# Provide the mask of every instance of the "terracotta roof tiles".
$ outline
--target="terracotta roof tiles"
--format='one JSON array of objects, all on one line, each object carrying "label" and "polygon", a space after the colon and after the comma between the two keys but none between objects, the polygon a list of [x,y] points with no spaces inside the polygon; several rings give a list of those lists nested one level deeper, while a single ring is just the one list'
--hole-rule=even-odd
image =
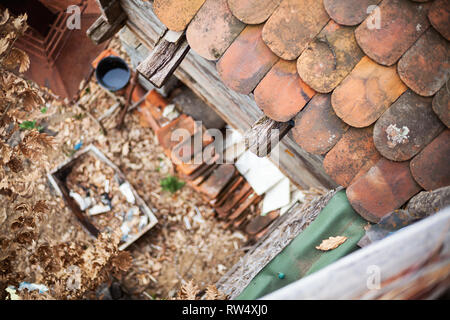
[{"label": "terracotta roof tiles", "polygon": [[159,19],[166,25],[168,29],[175,31],[183,31],[192,19],[203,4],[206,0],[191,0],[187,1],[169,0],[154,0],[153,4],[153,8],[154,12]]},{"label": "terracotta roof tiles", "polygon": [[[307,152],[324,155],[324,170],[339,184],[348,187],[347,194],[355,210],[368,220],[375,221],[387,213],[398,208],[422,188],[429,190],[450,184],[449,159],[450,135],[445,126],[450,126],[450,114],[448,81],[450,73],[449,53],[450,19],[450,1],[443,0],[207,0],[200,6],[201,0],[189,1],[155,1],[156,6],[164,4],[167,12],[157,13],[169,29],[180,29],[171,24],[186,25],[187,40],[193,51],[209,60],[218,60],[217,69],[221,80],[233,90],[245,94],[253,93],[256,103],[267,116],[275,121],[284,122],[294,119],[293,137]],[[163,15],[170,18],[165,23]],[[193,14],[196,4],[199,10]]]},{"label": "terracotta roof tiles", "polygon": [[329,20],[329,18],[323,6],[322,1],[314,0],[284,0],[268,20],[264,26],[263,35],[263,39],[273,52],[283,59],[288,60],[296,59],[303,51],[311,40],[316,36]]},{"label": "terracotta roof tiles", "polygon": [[373,7],[370,7],[376,5],[382,0],[325,0],[323,1],[325,9],[331,18],[336,22],[342,25],[351,26],[359,25],[368,15]]},{"label": "terracotta roof tiles", "polygon": [[405,161],[410,159],[433,140],[445,127],[431,108],[432,98],[422,97],[408,90],[384,113],[376,123],[374,129],[374,139],[375,145],[378,150],[384,157],[394,161]]},{"label": "terracotta roof tiles", "polygon": [[427,29],[430,24],[427,17],[429,4],[425,3],[415,3],[409,0],[385,0],[381,2],[378,10],[373,10],[370,16],[356,29],[355,33],[358,43],[364,52],[372,59],[378,63],[389,66],[394,64],[408,49]]},{"label": "terracotta roof tiles", "polygon": [[266,46],[261,37],[263,25],[256,25],[258,26],[249,25],[240,34],[217,63],[217,69],[222,81],[230,88],[239,93],[248,94],[252,92],[261,80],[271,68],[278,60],[278,57]]},{"label": "terracotta roof tiles", "polygon": [[194,51],[206,59],[211,60],[218,60],[244,28],[245,24],[236,19],[232,14],[228,7],[227,0],[206,0],[202,7],[198,12],[187,28],[186,35],[189,44]]},{"label": "terracotta roof tiles", "polygon": [[315,93],[300,77],[298,74],[295,61],[281,60],[275,64],[267,74],[261,81],[254,91],[255,100],[257,104],[269,118],[282,122],[288,121],[292,118],[302,109]]},{"label": "terracotta roof tiles", "polygon": [[283,0],[228,0],[228,4],[229,8],[235,17],[241,21],[248,24],[258,24],[262,23],[267,20],[282,1]]}]

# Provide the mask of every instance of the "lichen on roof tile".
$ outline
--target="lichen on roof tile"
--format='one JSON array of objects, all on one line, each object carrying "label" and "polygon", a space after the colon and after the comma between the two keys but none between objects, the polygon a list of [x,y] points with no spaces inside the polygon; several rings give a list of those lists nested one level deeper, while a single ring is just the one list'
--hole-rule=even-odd
[{"label": "lichen on roof tile", "polygon": [[432,26],[445,38],[450,42],[450,5],[448,0],[434,0],[429,11],[428,16]]},{"label": "lichen on roof tile", "polygon": [[397,62],[408,49],[427,29],[430,25],[427,16],[429,4],[425,3],[415,3],[411,1],[399,0],[383,0],[378,9],[374,10],[366,20],[355,31],[356,38],[358,43],[366,55],[378,63],[389,66]]},{"label": "lichen on roof tile", "polygon": [[241,21],[248,24],[258,24],[262,23],[267,20],[274,11],[283,0],[228,0],[228,5],[233,15]]},{"label": "lichen on roof tile", "polygon": [[309,102],[305,108],[295,117],[295,125],[292,131],[295,141],[306,151],[315,154],[325,154],[337,143],[348,128],[349,127],[336,116],[331,106],[331,94],[316,94]]},{"label": "lichen on roof tile", "polygon": [[449,163],[450,155],[450,129],[446,129],[429,144],[415,157],[411,161],[410,166],[413,177],[425,190],[433,190],[450,185],[450,167]]},{"label": "lichen on roof tile", "polygon": [[332,105],[336,113],[343,121],[352,126],[357,127],[365,127],[374,123],[389,106],[407,89],[397,74],[395,66],[387,67],[378,64],[365,56],[361,60],[352,71],[333,92],[332,97]]},{"label": "lichen on roof tile", "polygon": [[271,68],[279,59],[265,44],[262,40],[261,36],[263,25],[248,25],[230,46],[218,62],[216,66],[222,82],[235,91],[243,94],[247,94],[251,93],[261,80]]},{"label": "lichen on roof tile", "polygon": [[295,61],[279,60],[271,69],[261,81],[254,91],[254,95],[256,103],[267,116],[275,121],[284,122],[288,121],[294,117],[306,104],[314,95],[315,91],[302,81],[298,74]]},{"label": "lichen on roof tile", "polygon": [[370,169],[364,165],[368,162],[372,164],[379,160],[381,156],[375,147],[373,140],[373,126],[361,129],[355,128],[349,128],[348,130],[331,150],[325,156],[323,164],[325,171],[335,182],[342,186],[347,187],[358,173],[363,169]]},{"label": "lichen on roof tile", "polygon": [[342,25],[355,26],[361,23],[381,0],[325,0],[323,1],[325,9],[331,18],[338,23]]},{"label": "lichen on roof tile", "polygon": [[376,223],[383,217],[401,206],[413,196],[421,190],[420,186],[416,183],[411,174],[409,167],[409,162],[396,162],[381,158],[374,167],[373,167],[348,187],[346,193],[349,201],[354,209],[364,218],[369,221]]},{"label": "lichen on roof tile", "polygon": [[450,129],[450,85],[448,80],[445,85],[437,92],[433,99],[432,106],[433,109],[443,123]]},{"label": "lichen on roof tile", "polygon": [[308,46],[303,52],[298,59],[297,66],[300,77],[310,86],[318,92],[325,93],[331,92],[348,74],[361,59],[364,55],[356,42],[354,34],[354,28],[350,27],[340,26],[331,19],[329,22],[314,40]]},{"label": "lichen on roof tile", "polygon": [[288,60],[294,60],[301,54],[308,44],[320,31],[324,27],[328,21],[329,17],[324,8],[321,0],[284,0],[268,20],[265,25],[263,32],[263,38],[266,43],[273,52],[283,59]]},{"label": "lichen on roof tile", "polygon": [[449,78],[450,74],[450,46],[448,41],[432,28],[429,28],[403,56],[398,63],[398,72],[401,79],[406,85],[419,95],[426,96],[432,96],[444,85]]},{"label": "lichen on roof tile", "polygon": [[154,0],[153,5],[153,9],[155,14],[168,29],[175,31],[183,31],[201,7],[206,0],[191,0],[187,1],[171,0]]},{"label": "lichen on roof tile", "polygon": [[203,5],[189,25],[186,32],[186,36],[189,44],[196,53],[208,60],[216,60],[220,58],[225,51],[244,28],[245,24],[235,18],[228,8],[227,0],[206,0]]},{"label": "lichen on roof tile", "polygon": [[402,161],[409,160],[421,150],[437,136],[445,127],[433,111],[431,105],[432,99],[419,96],[408,89],[403,95],[399,97],[385,113],[377,121],[374,128],[374,140],[377,150],[385,157],[394,161]]}]

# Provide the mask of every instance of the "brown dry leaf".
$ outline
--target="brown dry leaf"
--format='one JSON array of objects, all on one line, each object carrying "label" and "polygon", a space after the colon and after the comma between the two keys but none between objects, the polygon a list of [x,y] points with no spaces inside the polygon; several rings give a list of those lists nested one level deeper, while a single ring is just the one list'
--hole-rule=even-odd
[{"label": "brown dry leaf", "polygon": [[43,103],[43,99],[39,96],[38,92],[32,89],[27,89],[19,94],[19,96],[22,100],[24,106],[27,111],[31,111],[34,107]]},{"label": "brown dry leaf", "polygon": [[27,28],[26,22],[27,20],[27,15],[26,13],[22,15],[21,15],[14,19],[13,23],[14,27],[19,34],[22,34]]},{"label": "brown dry leaf", "polygon": [[17,48],[12,48],[8,56],[3,61],[6,67],[10,68],[14,68],[19,67],[19,72],[22,73],[28,70],[30,64],[30,60],[28,55],[23,51]]},{"label": "brown dry leaf", "polygon": [[10,146],[2,142],[0,142],[0,164],[5,164],[9,162],[11,158],[12,152],[12,150]]},{"label": "brown dry leaf", "polygon": [[190,281],[182,285],[181,288],[179,296],[180,299],[185,300],[196,300],[196,296],[199,292],[199,290],[198,286],[194,284],[193,280],[190,280]]},{"label": "brown dry leaf", "polygon": [[226,295],[222,293],[217,289],[215,285],[209,285],[206,289],[205,299],[208,300],[223,300],[227,299]]},{"label": "brown dry leaf", "polygon": [[125,251],[123,251],[113,258],[112,259],[112,263],[113,267],[117,270],[124,271],[126,271],[131,267],[132,263],[132,258],[129,252]]},{"label": "brown dry leaf", "polygon": [[321,244],[318,246],[316,246],[316,249],[323,251],[333,250],[339,246],[347,240],[347,237],[343,236],[338,236],[334,237],[329,237],[328,239],[322,240]]},{"label": "brown dry leaf", "polygon": [[0,55],[4,53],[8,48],[10,43],[10,41],[8,37],[5,37],[0,39]]},{"label": "brown dry leaf", "polygon": [[8,9],[7,9],[1,13],[0,16],[0,25],[4,25],[9,19],[10,15]]}]

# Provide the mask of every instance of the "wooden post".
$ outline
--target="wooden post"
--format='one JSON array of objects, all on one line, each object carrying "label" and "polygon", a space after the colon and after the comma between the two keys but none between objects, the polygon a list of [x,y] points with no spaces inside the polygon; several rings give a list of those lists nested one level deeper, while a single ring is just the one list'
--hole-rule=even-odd
[{"label": "wooden post", "polygon": [[293,127],[290,122],[277,122],[268,118],[267,116],[263,116],[263,117],[256,121],[250,129],[246,132],[244,136],[245,144],[246,148],[251,151],[259,157],[264,157],[268,156],[273,149],[280,141],[289,131]]},{"label": "wooden post", "polygon": [[160,40],[151,53],[145,60],[141,62],[137,68],[137,71],[141,74],[154,85],[160,89],[172,75],[175,70],[185,57],[189,50],[189,46],[184,35],[174,42],[172,42],[173,33],[166,33],[166,36]]}]

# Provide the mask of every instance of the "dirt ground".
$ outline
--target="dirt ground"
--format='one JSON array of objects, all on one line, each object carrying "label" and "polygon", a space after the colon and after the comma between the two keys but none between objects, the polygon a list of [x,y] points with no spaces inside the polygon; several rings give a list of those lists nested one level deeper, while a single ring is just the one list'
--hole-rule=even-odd
[{"label": "dirt ground", "polygon": [[[129,113],[125,120],[125,127],[121,132],[115,129],[115,119],[114,115],[103,122],[107,135],[102,134],[101,127],[83,110],[90,110],[92,114],[97,115],[116,103],[115,100],[98,86],[93,78],[87,86],[80,101],[83,109],[75,105],[63,105],[53,104],[48,106],[39,123],[48,132],[56,134],[56,150],[47,167],[35,167],[30,163],[34,175],[30,178],[35,187],[32,197],[46,200],[50,208],[40,233],[39,242],[61,242],[80,241],[92,244],[93,240],[83,228],[62,200],[49,186],[46,174],[73,155],[75,146],[82,144],[82,148],[92,143],[120,168],[130,182],[149,207],[153,208],[158,221],[157,225],[127,249],[133,257],[132,267],[121,281],[123,288],[132,298],[149,299],[160,298],[164,299],[174,297],[181,284],[192,279],[202,289],[218,280],[245,252],[241,249],[247,238],[241,233],[223,229],[221,223],[213,217],[213,210],[197,193],[187,185],[173,194],[161,189],[160,181],[169,175],[174,174],[172,164],[158,144],[152,129],[140,127],[137,113]],[[21,267],[30,277],[30,281],[40,282],[39,270],[32,270],[25,261]],[[111,45],[125,57],[125,53],[119,47],[116,39]],[[0,206],[4,206],[1,202],[8,200],[0,196]]]}]

